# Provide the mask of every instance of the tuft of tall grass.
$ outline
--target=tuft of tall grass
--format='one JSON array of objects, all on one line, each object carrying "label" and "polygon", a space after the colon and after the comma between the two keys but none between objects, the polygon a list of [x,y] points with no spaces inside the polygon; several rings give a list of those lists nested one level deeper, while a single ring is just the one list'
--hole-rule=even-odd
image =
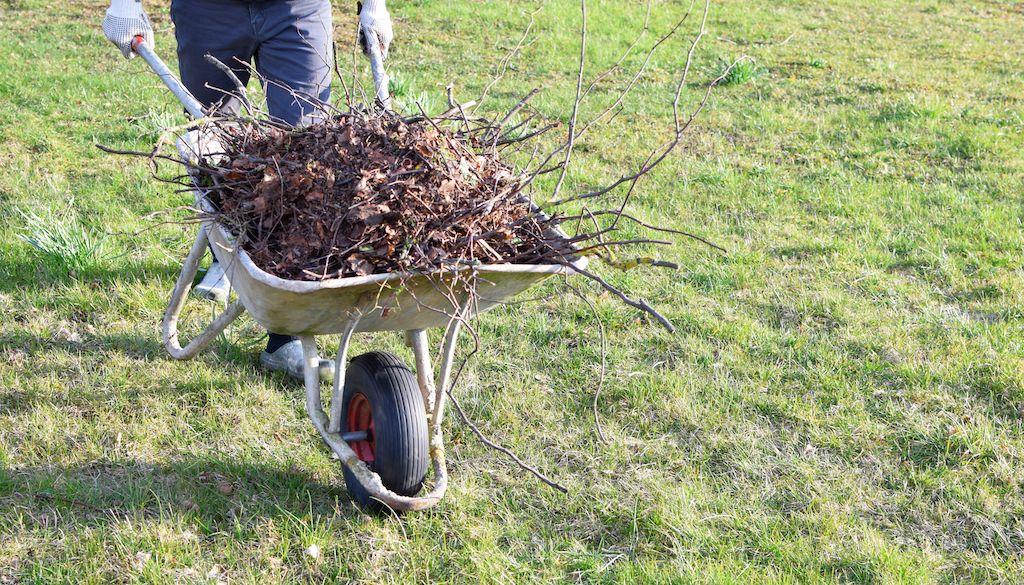
[{"label": "tuft of tall grass", "polygon": [[50,213],[43,217],[37,213],[16,208],[17,213],[22,217],[24,224],[18,237],[32,247],[42,258],[47,268],[72,277],[95,271],[112,258],[112,253],[108,245],[108,236],[67,218],[59,218]]},{"label": "tuft of tall grass", "polygon": [[138,133],[138,138],[143,141],[148,142],[156,141],[168,128],[174,127],[181,123],[182,116],[178,112],[156,111],[151,111],[144,115],[136,118],[131,122]]},{"label": "tuft of tall grass", "polygon": [[389,93],[392,99],[394,110],[408,116],[421,114],[420,108],[428,115],[435,115],[440,113],[439,102],[430,95],[424,92],[418,92],[409,77],[396,72],[389,77]]},{"label": "tuft of tall grass", "polygon": [[392,98],[402,98],[406,96],[410,93],[410,83],[407,77],[398,72],[394,72],[390,74],[388,86],[389,86],[389,93]]},{"label": "tuft of tall grass", "polygon": [[[721,85],[738,85],[748,83],[760,75],[763,71],[751,57],[742,57],[731,66],[726,72],[721,82]],[[730,67],[727,63],[724,67]]]},{"label": "tuft of tall grass", "polygon": [[399,112],[407,116],[413,116],[425,113],[432,116],[441,113],[438,107],[438,102],[430,95],[426,93],[421,92],[408,95],[403,98],[393,98],[393,104],[395,111]]}]

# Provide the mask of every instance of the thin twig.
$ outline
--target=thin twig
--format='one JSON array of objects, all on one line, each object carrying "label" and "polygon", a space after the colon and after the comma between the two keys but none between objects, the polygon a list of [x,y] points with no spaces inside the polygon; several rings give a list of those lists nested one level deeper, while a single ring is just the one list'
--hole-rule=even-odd
[{"label": "thin twig", "polygon": [[674,36],[678,30],[688,19],[691,14],[695,0],[691,0],[690,5],[686,12],[667,33],[658,39],[648,51],[643,62],[631,79],[619,94],[614,102],[592,118],[581,129],[578,136],[584,135],[590,128],[599,123],[610,113],[623,104],[625,100],[645,72],[655,53],[661,45]]},{"label": "thin twig", "polygon": [[588,199],[601,196],[613,190],[624,183],[633,181],[657,167],[674,149],[681,141],[683,135],[690,127],[698,114],[703,110],[711,96],[713,90],[729,73],[735,67],[736,62],[732,63],[723,73],[709,84],[703,97],[697,108],[693,111],[685,122],[681,122],[679,114],[679,100],[689,72],[692,55],[697,43],[703,35],[708,12],[709,2],[706,1],[704,15],[700,32],[694,40],[689,51],[686,66],[678,82],[673,108],[675,131],[671,139],[660,147],[655,149],[656,157],[648,156],[649,163],[643,165],[634,173],[622,176],[603,188],[579,195],[551,202],[549,206],[557,206],[573,201]]},{"label": "thin twig", "polygon": [[76,499],[61,495],[43,492],[37,492],[32,495],[39,499],[55,502],[62,502],[69,505],[84,508],[94,512],[104,514],[109,513],[115,508],[105,509]]},{"label": "thin twig", "polygon": [[207,62],[213,65],[219,70],[226,75],[235,86],[238,92],[235,97],[241,100],[243,106],[248,114],[252,115],[253,109],[245,86],[237,76],[233,70],[221,61],[212,55],[208,53],[203,57]]},{"label": "thin twig", "polygon": [[605,328],[596,307],[592,301],[588,298],[577,288],[571,285],[566,278],[565,284],[576,296],[588,305],[599,327],[599,335],[601,351],[601,363],[599,381],[592,400],[592,409],[596,430],[599,438],[604,444],[608,442],[604,434],[600,421],[598,410],[598,402],[605,382],[606,374],[606,362],[607,348],[606,343]]},{"label": "thin twig", "polygon": [[647,33],[649,30],[649,24],[651,12],[651,0],[647,0],[646,5],[644,22],[641,31],[633,41],[616,61],[613,65],[593,79],[583,93],[583,99],[605,78],[618,69],[625,60]]},{"label": "thin twig", "polygon": [[568,489],[562,485],[547,477],[534,467],[528,464],[521,459],[511,450],[490,440],[480,431],[476,425],[472,423],[453,394],[448,390],[447,394],[463,422],[469,427],[483,444],[491,448],[499,451],[505,454],[523,469],[531,473],[541,481],[549,486],[567,494]]},{"label": "thin twig", "polygon": [[553,192],[551,198],[557,198],[565,179],[576,138],[576,123],[581,102],[582,88],[585,65],[587,30],[587,17],[586,0],[581,0],[581,15],[580,52],[579,65],[577,73],[576,93],[568,129],[568,139],[566,145],[565,153],[560,174]]},{"label": "thin twig", "polygon": [[644,299],[634,300],[599,276],[561,259],[559,263],[569,268],[575,272],[587,277],[601,285],[604,289],[618,297],[620,300],[628,305],[643,311],[654,317],[670,333],[675,333],[675,326],[665,317],[659,312],[652,307]]},{"label": "thin twig", "polygon": [[679,235],[696,240],[714,249],[723,253],[729,253],[725,248],[710,241],[702,237],[686,231],[657,226],[641,220],[633,215],[624,212],[620,209],[616,210],[608,210],[588,211],[587,213],[573,216],[561,216],[551,221],[559,223],[566,221],[574,221],[587,215],[592,215],[596,216],[613,214],[631,221],[647,229],[660,232]]},{"label": "thin twig", "polygon": [[518,54],[529,34],[535,22],[535,16],[544,6],[545,2],[543,0],[532,13],[530,13],[529,21],[522,35],[516,44],[502,59],[499,63],[498,69],[496,74],[485,87],[480,96],[476,101],[476,105],[473,109],[473,114],[482,105],[492,87],[502,79],[509,65],[514,57]]}]

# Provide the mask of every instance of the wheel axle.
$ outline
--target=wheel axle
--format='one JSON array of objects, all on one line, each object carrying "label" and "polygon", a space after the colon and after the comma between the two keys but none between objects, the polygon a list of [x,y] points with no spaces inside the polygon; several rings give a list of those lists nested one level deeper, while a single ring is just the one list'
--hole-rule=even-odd
[{"label": "wheel axle", "polygon": [[358,431],[353,431],[342,433],[341,436],[342,440],[346,442],[354,442],[367,441],[370,439],[370,435],[369,431],[365,430]]}]

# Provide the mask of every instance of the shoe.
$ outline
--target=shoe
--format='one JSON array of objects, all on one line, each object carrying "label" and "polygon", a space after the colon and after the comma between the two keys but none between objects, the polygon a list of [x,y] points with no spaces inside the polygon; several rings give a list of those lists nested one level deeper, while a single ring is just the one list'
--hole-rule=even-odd
[{"label": "shoe", "polygon": [[193,294],[201,298],[222,303],[227,301],[230,293],[230,283],[224,270],[219,262],[212,262],[209,267],[201,282],[193,288]]},{"label": "shoe", "polygon": [[[297,339],[283,345],[272,353],[264,351],[260,353],[260,362],[267,369],[271,371],[281,371],[300,381],[304,380],[304,357],[301,342]],[[319,376],[322,381],[333,382],[334,374],[334,360],[320,359],[318,367]]]}]

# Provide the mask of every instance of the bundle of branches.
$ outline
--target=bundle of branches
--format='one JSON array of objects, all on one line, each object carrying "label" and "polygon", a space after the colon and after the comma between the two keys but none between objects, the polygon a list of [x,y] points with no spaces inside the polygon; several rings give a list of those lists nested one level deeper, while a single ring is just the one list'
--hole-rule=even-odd
[{"label": "bundle of branches", "polygon": [[249,121],[242,125],[222,128],[219,133],[225,156],[221,164],[198,164],[193,170],[217,210],[216,219],[231,230],[256,264],[266,271],[285,279],[310,280],[405,271],[425,272],[480,263],[560,263],[572,251],[569,242],[545,229],[550,220],[533,209],[522,191],[527,178],[500,161],[495,151],[481,148],[483,126],[470,133],[444,129],[429,118],[406,120],[391,112],[373,113],[354,111],[334,115],[322,123],[298,129],[285,129],[268,122]]}]

